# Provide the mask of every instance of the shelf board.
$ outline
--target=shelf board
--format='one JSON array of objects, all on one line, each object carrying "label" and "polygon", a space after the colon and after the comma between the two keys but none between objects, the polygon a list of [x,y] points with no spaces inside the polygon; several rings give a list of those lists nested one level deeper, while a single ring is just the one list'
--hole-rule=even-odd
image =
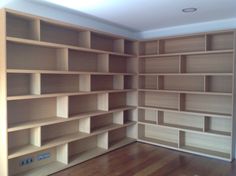
[{"label": "shelf board", "polygon": [[101,155],[107,152],[107,150],[102,148],[97,147],[92,149],[91,149],[87,151],[82,152],[69,157],[69,164],[77,164],[93,158],[97,156]]},{"label": "shelf board", "polygon": [[92,72],[76,71],[64,71],[60,70],[62,71],[56,70],[35,70],[19,69],[7,69],[7,73],[21,73],[36,74],[36,73],[41,74],[68,74],[85,75],[127,75],[134,76],[138,74],[135,73],[122,73],[106,72]]},{"label": "shelf board", "polygon": [[112,124],[97,128],[93,129],[91,132],[91,134],[95,134],[100,133],[98,134],[105,132],[110,131],[121,128],[125,128],[125,127],[134,125],[137,123],[133,121],[129,121],[131,122],[128,122],[124,124]]},{"label": "shelf board", "polygon": [[66,48],[74,50],[81,51],[91,52],[99,54],[108,54],[118,56],[131,58],[129,57],[137,57],[136,55],[132,55],[123,53],[112,52],[100,50],[88,48],[79,47],[68,45],[52,43],[48,42],[32,40],[28,39],[25,39],[13,37],[6,37],[6,40],[10,42],[25,44],[32,45],[42,46],[46,47],[59,48]]},{"label": "shelf board", "polygon": [[233,76],[233,73],[139,73],[139,76]]},{"label": "shelf board", "polygon": [[[33,120],[25,122],[18,123],[12,124],[8,126],[8,132],[12,132],[26,129],[42,126],[47,125],[58,123],[64,122],[68,120],[67,119],[69,120],[69,118],[55,117],[50,117],[48,118]],[[74,120],[73,118],[72,120]]]},{"label": "shelf board", "polygon": [[28,145],[26,145],[10,149],[9,148],[8,155],[8,159],[12,159],[17,157],[25,155],[29,153],[37,152],[37,151],[41,150],[41,148],[30,144]]},{"label": "shelf board", "polygon": [[137,89],[118,89],[114,90],[107,90],[91,91],[86,91],[74,92],[68,93],[70,92],[60,93],[52,93],[36,95],[26,95],[12,96],[8,96],[7,99],[8,101],[17,100],[34,99],[43,98],[47,98],[63,96],[69,96],[86,95],[96,94],[107,93],[111,93],[128,92],[137,91]]},{"label": "shelf board", "polygon": [[164,57],[174,56],[189,55],[197,55],[212,54],[228,53],[232,53],[234,52],[233,49],[227,49],[225,50],[220,50],[206,51],[202,51],[190,52],[186,52],[172,53],[162,54],[146,55],[140,55],[139,58],[149,58]]},{"label": "shelf board", "polygon": [[195,154],[199,154],[202,155],[216,158],[221,159],[228,159],[229,161],[230,157],[230,154],[221,152],[215,151],[204,149],[199,148],[190,146],[181,146],[180,148],[181,150],[190,152]]},{"label": "shelf board", "polygon": [[138,91],[143,92],[150,92],[165,93],[176,93],[180,94],[178,93],[185,94],[193,94],[208,95],[212,95],[227,96],[232,96],[232,93],[218,92],[208,92],[196,91],[192,91],[176,90],[165,90],[149,89],[138,89]]},{"label": "shelf board", "polygon": [[157,122],[149,120],[141,120],[137,121],[140,122],[144,124],[151,124],[156,125],[157,123]]},{"label": "shelf board", "polygon": [[167,112],[180,113],[195,115],[200,116],[211,116],[215,117],[224,118],[231,119],[232,117],[232,115],[231,114],[219,113],[206,112],[196,111],[180,111],[175,109],[165,108],[152,107],[148,106],[150,107],[144,106],[140,106],[138,108],[140,109],[144,109],[155,110]]},{"label": "shelf board", "polygon": [[171,148],[178,148],[178,143],[171,142],[157,139],[152,138],[143,136],[141,137],[140,138],[139,136],[138,141],[143,142],[147,142],[152,144],[157,145],[164,147]]},{"label": "shelf board", "polygon": [[126,137],[121,140],[114,142],[116,143],[111,143],[109,147],[109,151],[111,151],[126,145],[131,143],[136,142],[136,139],[131,138],[127,137]]}]

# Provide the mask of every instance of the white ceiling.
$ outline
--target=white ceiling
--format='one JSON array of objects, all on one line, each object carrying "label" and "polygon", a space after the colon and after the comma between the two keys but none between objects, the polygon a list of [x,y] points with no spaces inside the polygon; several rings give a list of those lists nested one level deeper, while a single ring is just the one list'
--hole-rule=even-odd
[{"label": "white ceiling", "polygon": [[[137,32],[178,26],[212,21],[236,18],[236,0],[66,0],[30,0],[33,1],[38,2],[57,7],[62,6],[63,8],[67,8],[74,12],[74,11],[81,12],[88,15],[108,22],[114,24],[130,29]],[[190,7],[194,7],[198,9],[196,13],[189,13],[187,14],[182,12],[182,8],[187,8]]]}]

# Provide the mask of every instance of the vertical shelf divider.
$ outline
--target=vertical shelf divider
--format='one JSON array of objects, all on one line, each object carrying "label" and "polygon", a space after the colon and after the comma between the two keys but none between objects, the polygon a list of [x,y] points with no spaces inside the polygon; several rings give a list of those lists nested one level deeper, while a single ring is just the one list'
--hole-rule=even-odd
[{"label": "vertical shelf divider", "polygon": [[41,34],[40,29],[40,20],[41,19],[37,18],[31,23],[32,34],[30,35],[34,36],[34,38],[33,36],[34,40],[40,41],[41,39],[40,32]]},{"label": "vertical shelf divider", "polygon": [[120,53],[124,53],[124,39],[116,39],[114,42],[114,49],[112,49],[116,52]]},{"label": "vertical shelf divider", "polygon": [[113,122],[114,124],[118,124],[123,125],[124,123],[124,111],[120,111],[118,112],[114,112],[113,115]]},{"label": "vertical shelf divider", "polygon": [[82,132],[87,133],[91,133],[91,117],[86,117],[88,118],[83,118],[79,120],[79,131]]},{"label": "vertical shelf divider", "polygon": [[30,85],[31,83],[30,88],[31,88],[30,93],[36,95],[40,95],[41,93],[41,74],[39,73],[33,73],[35,74],[31,74],[31,76],[30,80],[31,78]]},{"label": "vertical shelf divider", "polygon": [[164,76],[157,76],[157,89],[159,90],[163,90],[164,88]]},{"label": "vertical shelf divider", "polygon": [[186,73],[186,58],[185,57],[187,56],[180,55],[179,58],[179,73]]},{"label": "vertical shelf divider", "polygon": [[179,101],[178,110],[180,111],[184,111],[185,107],[185,94],[179,93],[178,97],[179,95],[179,100],[178,103]]},{"label": "vertical shelf divider", "polygon": [[68,144],[64,144],[60,146],[57,146],[56,154],[57,160],[58,161],[64,164],[69,164],[69,149]]},{"label": "vertical shelf divider", "polygon": [[156,111],[156,115],[157,119],[156,122],[159,126],[160,125],[164,124],[164,112],[162,111],[158,111],[160,110]]},{"label": "vertical shelf divider", "polygon": [[97,146],[104,149],[108,150],[109,146],[108,132],[100,134],[97,136]]},{"label": "vertical shelf divider", "polygon": [[30,138],[31,144],[35,146],[40,147],[42,146],[41,133],[41,127],[38,127],[30,129]]},{"label": "vertical shelf divider", "polygon": [[79,32],[79,46],[86,48],[91,48],[91,32],[89,31],[81,31],[83,32]]},{"label": "vertical shelf divider", "polygon": [[68,48],[64,48],[60,49],[57,49],[57,69],[60,70],[65,71],[69,71],[69,53]]},{"label": "vertical shelf divider", "polygon": [[57,97],[57,116],[65,118],[69,118],[69,97],[67,96],[63,96],[61,97]]},{"label": "vertical shelf divider", "polygon": [[91,75],[87,74],[83,75],[82,73],[80,76],[79,74],[79,91],[91,91]]}]

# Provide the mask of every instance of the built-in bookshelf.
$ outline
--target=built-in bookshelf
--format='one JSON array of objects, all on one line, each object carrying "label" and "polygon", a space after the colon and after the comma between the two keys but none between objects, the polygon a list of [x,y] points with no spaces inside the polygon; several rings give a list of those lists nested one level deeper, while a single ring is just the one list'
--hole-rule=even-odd
[{"label": "built-in bookshelf", "polygon": [[1,51],[1,109],[2,115],[1,128],[4,135],[1,135],[1,157],[0,176],[32,175],[47,175],[72,166],[136,141],[137,137],[137,115],[138,57],[138,42],[133,40],[60,22],[10,10],[4,8],[1,12],[1,27],[0,31]]},{"label": "built-in bookshelf", "polygon": [[167,38],[138,41],[53,20],[9,10],[4,8],[0,13],[0,82],[0,110],[2,116],[0,126],[2,130],[1,140],[0,175],[5,176],[29,176],[48,175],[98,156],[133,142],[137,141],[224,160],[231,161],[233,157],[234,144],[235,102],[234,92],[235,76],[235,31],[225,31]]},{"label": "built-in bookshelf", "polygon": [[235,55],[235,43],[236,33],[233,31],[223,31],[221,32],[209,33],[160,39],[141,41],[139,47],[139,84],[138,129],[138,141],[187,152],[230,161],[234,158],[234,110],[235,112],[234,103]]}]

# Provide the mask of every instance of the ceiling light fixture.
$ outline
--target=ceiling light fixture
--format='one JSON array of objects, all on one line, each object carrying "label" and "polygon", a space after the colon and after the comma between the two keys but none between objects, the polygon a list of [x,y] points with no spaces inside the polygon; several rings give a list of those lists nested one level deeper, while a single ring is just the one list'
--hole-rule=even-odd
[{"label": "ceiling light fixture", "polygon": [[192,13],[197,11],[197,8],[191,8],[193,7],[189,8],[186,8],[182,9],[182,12],[187,13]]}]

